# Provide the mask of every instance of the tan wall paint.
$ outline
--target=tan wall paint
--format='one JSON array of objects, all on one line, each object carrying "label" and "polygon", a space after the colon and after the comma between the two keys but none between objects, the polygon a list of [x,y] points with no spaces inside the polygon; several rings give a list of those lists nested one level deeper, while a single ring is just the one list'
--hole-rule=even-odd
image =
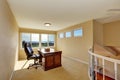
[{"label": "tan wall paint", "polygon": [[[120,21],[110,22],[111,23],[102,24],[96,21],[94,21],[94,43],[96,43],[100,44],[98,45],[95,44],[94,47],[94,53],[101,54],[99,55],[105,56],[109,56],[111,58],[116,59],[120,59],[120,56],[116,56],[111,53],[104,48],[103,46],[116,46],[120,46]],[[106,75],[113,78],[114,77],[112,73],[114,73],[114,67],[112,62],[105,61],[105,66],[107,69],[105,71]],[[103,61],[101,61],[102,59],[98,59],[100,60],[99,65],[103,64],[101,62]],[[102,46],[100,46],[101,44]]]},{"label": "tan wall paint", "polygon": [[94,43],[96,43],[100,45],[103,45],[103,24],[100,23],[94,20],[93,27],[93,33],[94,39]]},{"label": "tan wall paint", "polygon": [[[104,46],[120,46],[120,45],[117,44],[117,45],[113,42],[110,40],[108,39],[112,38],[110,39],[114,40],[113,36],[112,34],[115,34],[113,35],[118,35],[119,36],[114,36],[116,39],[116,41],[120,41],[119,39],[120,37],[119,38],[120,32],[119,33],[120,29],[117,27],[116,29],[115,25],[118,25],[119,27],[119,21],[112,22],[104,24],[102,24],[94,20],[94,52],[101,55],[106,56],[108,56],[112,58],[119,59],[120,59],[120,56],[113,55],[115,52],[111,50],[112,51],[107,50]],[[108,42],[111,43],[107,45],[105,39],[109,41]],[[106,26],[107,24],[107,28]],[[112,33],[111,35],[111,31]],[[119,30],[116,30],[117,29]]]},{"label": "tan wall paint", "polygon": [[104,27],[104,44],[107,46],[120,46],[120,19],[119,21],[111,22],[112,23],[107,23],[103,25]]},{"label": "tan wall paint", "polygon": [[9,80],[10,77],[12,72],[13,72],[15,64],[16,59],[17,61],[18,41],[18,29],[16,23],[12,14],[10,10],[6,1],[7,0],[0,0],[0,80]]},{"label": "tan wall paint", "polygon": [[91,46],[92,48],[93,42],[93,20],[89,21],[73,26],[72,26],[68,28],[58,31],[57,35],[62,32],[70,31],[74,31],[72,30],[82,27],[83,31],[83,35],[82,37],[78,37],[64,38],[63,39],[57,38],[57,48],[58,50],[62,50],[63,51],[63,55],[66,56],[75,58],[88,62],[88,50]]},{"label": "tan wall paint", "polygon": [[[21,48],[21,38],[20,33],[24,32],[27,33],[37,33],[42,34],[40,33],[45,34],[43,33],[48,34],[56,34],[56,31],[42,30],[36,29],[32,29],[20,28],[19,31],[19,60],[26,59],[26,55],[23,48]],[[35,53],[39,53],[37,52],[38,48],[33,48],[34,52]],[[54,41],[56,42],[56,40]],[[56,47],[56,43],[55,44]]]}]

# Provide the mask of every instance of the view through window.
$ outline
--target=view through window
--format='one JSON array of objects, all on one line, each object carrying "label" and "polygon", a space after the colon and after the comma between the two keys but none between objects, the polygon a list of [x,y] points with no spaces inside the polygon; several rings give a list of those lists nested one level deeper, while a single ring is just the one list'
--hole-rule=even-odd
[{"label": "view through window", "polygon": [[[55,40],[55,34],[44,34],[30,33],[21,33],[21,41],[26,41],[31,43],[32,47],[45,47],[54,46]],[[22,46],[23,48],[23,45]]]},{"label": "view through window", "polygon": [[65,36],[67,37],[65,38],[71,37],[71,32],[66,32]]},{"label": "view through window", "polygon": [[49,34],[48,38],[49,40],[49,46],[54,46],[55,36],[56,35]]},{"label": "view through window", "polygon": [[31,34],[31,41],[32,47],[39,47],[39,34]]},{"label": "view through window", "polygon": [[43,47],[47,47],[48,45],[48,34],[41,34],[41,46]]},{"label": "view through window", "polygon": [[[21,36],[22,41],[25,41],[30,42],[30,34],[28,33],[22,33]],[[23,48],[23,45],[22,46]]]},{"label": "view through window", "polygon": [[78,29],[74,30],[74,37],[81,36],[83,35],[83,31],[81,27],[80,29]]},{"label": "view through window", "polygon": [[60,33],[59,36],[59,38],[64,38],[64,33]]}]

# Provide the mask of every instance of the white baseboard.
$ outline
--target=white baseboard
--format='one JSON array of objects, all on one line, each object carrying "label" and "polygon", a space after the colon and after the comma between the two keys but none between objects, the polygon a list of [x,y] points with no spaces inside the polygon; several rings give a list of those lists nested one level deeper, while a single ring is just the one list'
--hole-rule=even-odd
[{"label": "white baseboard", "polygon": [[67,56],[63,56],[63,57],[68,58],[72,60],[74,60],[84,64],[87,64],[88,66],[88,62],[82,60],[72,57]]},{"label": "white baseboard", "polygon": [[14,73],[14,70],[13,70],[9,79],[9,80],[13,80],[12,79]]}]

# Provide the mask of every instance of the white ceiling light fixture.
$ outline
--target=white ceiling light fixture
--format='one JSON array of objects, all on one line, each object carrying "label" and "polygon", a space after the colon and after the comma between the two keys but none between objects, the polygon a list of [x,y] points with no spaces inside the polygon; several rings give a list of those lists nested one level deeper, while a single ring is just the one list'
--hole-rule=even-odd
[{"label": "white ceiling light fixture", "polygon": [[47,27],[51,26],[51,23],[45,23],[43,24]]}]

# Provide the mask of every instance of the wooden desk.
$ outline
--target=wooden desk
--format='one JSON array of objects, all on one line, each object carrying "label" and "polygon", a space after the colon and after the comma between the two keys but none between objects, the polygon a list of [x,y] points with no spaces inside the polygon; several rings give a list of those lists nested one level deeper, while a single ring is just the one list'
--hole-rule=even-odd
[{"label": "wooden desk", "polygon": [[50,48],[50,52],[45,52],[45,50],[43,49],[39,51],[40,53],[43,57],[42,64],[43,68],[45,71],[51,69],[61,66],[61,55],[62,51],[55,51],[51,49]]}]

